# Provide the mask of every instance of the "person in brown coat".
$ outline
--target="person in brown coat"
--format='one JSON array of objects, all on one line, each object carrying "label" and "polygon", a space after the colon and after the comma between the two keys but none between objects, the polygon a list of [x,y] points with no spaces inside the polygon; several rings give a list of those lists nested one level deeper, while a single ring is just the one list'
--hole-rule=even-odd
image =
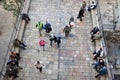
[{"label": "person in brown coat", "polygon": [[14,46],[17,47],[24,49],[26,49],[27,46],[21,41],[16,38],[13,43]]},{"label": "person in brown coat", "polygon": [[13,59],[21,60],[20,59],[20,54],[12,51],[10,54],[10,58]]},{"label": "person in brown coat", "polygon": [[65,31],[65,37],[68,38],[70,31],[71,33],[71,29],[67,24],[63,30],[64,33]]},{"label": "person in brown coat", "polygon": [[87,4],[86,1],[83,1],[82,6],[83,9],[85,10]]}]

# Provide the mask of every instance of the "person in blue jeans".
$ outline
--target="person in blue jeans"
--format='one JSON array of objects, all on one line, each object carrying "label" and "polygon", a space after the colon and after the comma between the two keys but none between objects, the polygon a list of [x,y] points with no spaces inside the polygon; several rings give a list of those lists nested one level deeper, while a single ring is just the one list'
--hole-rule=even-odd
[{"label": "person in blue jeans", "polygon": [[28,45],[26,45],[21,41],[17,38],[16,38],[13,43],[14,46],[17,47],[21,48],[25,50],[27,46]]},{"label": "person in blue jeans", "polygon": [[102,67],[105,66],[105,63],[103,59],[102,58],[100,59],[94,63],[92,64],[94,69],[97,71]]},{"label": "person in blue jeans", "polygon": [[101,68],[96,76],[95,75],[96,78],[103,75],[107,74],[107,70],[106,66],[105,66]]}]

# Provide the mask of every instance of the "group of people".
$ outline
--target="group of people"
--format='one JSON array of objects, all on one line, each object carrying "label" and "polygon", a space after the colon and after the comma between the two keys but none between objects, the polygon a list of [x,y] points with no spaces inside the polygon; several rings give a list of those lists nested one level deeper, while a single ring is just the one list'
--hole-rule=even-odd
[{"label": "group of people", "polygon": [[87,4],[86,1],[83,1],[83,2],[78,14],[77,19],[80,19],[80,21],[83,21],[82,17],[84,17],[84,12],[86,11],[90,11],[97,8],[95,7],[97,6],[95,2],[93,1],[92,0],[92,4],[87,7],[89,8],[86,8]]},{"label": "group of people", "polygon": [[[20,69],[21,71],[22,67],[19,66],[19,60],[21,59],[20,54],[21,53],[16,53],[15,51],[11,51],[10,56],[9,54],[9,59],[7,63],[7,66],[5,74],[6,77],[11,77],[12,79],[16,79],[14,78],[18,77],[18,73]],[[17,47],[21,49],[26,50],[27,45],[26,45],[21,41],[17,38],[15,40],[14,38],[13,45],[15,48]]]},{"label": "group of people", "polygon": [[36,28],[40,29],[39,30],[39,35],[42,36],[41,30],[42,31],[44,28],[46,32],[46,33],[50,33],[52,30],[51,24],[47,21],[46,22],[44,25],[41,21],[37,23]]},{"label": "group of people", "polygon": [[98,51],[93,52],[93,54],[94,58],[92,59],[96,60],[96,62],[92,64],[94,69],[99,73],[94,77],[98,78],[97,77],[107,74],[107,68],[105,64],[105,60],[103,58],[103,51],[101,47]]},{"label": "group of people", "polygon": [[[18,78],[18,73],[20,69],[21,71],[22,67],[19,66],[19,60],[21,59],[20,54],[21,53],[17,53],[14,51],[10,50],[9,59],[7,63],[6,72],[5,73],[5,77],[12,78],[12,80],[16,78],[17,76]],[[17,47],[24,50],[26,50],[27,45],[25,45],[22,41],[17,38],[13,40],[13,45],[15,49]],[[24,19],[26,23],[29,23],[30,19],[28,15],[24,13],[21,14],[21,18],[23,21]]]},{"label": "group of people", "polygon": [[[19,70],[22,69],[19,65],[20,55],[21,54],[12,51],[10,55],[10,59],[7,63],[7,66],[5,75],[11,77],[15,78],[19,76],[17,75]],[[101,47],[99,51],[93,53],[94,57],[94,58],[96,61],[97,62],[92,64],[94,69],[99,73],[94,77],[97,77],[101,75],[103,75],[107,73],[107,70],[105,65],[105,61],[101,58],[103,54],[102,53],[102,49]],[[42,36],[41,30],[42,32],[43,28],[46,32],[46,33],[50,33],[52,30],[51,24],[47,21],[46,22],[44,25],[41,21],[36,24],[36,28],[40,29],[39,30],[39,35]],[[63,30],[64,34],[65,32],[65,36],[67,39],[69,35],[73,26],[75,25],[74,21],[74,17],[71,17],[69,21],[69,25],[66,25],[64,29]],[[60,36],[56,36],[53,34],[49,34],[50,47],[51,46],[53,46],[53,42],[56,43],[57,43],[57,48],[60,48],[61,38]],[[90,35],[91,33],[91,38],[93,42],[97,39],[101,37],[100,33],[100,29],[99,31],[98,27],[95,27],[95,29],[94,27],[92,31],[91,29]],[[15,39],[13,43],[14,46],[26,50],[27,45],[26,45],[21,41],[19,39]],[[82,17],[84,17],[84,12],[86,9],[86,5],[87,5],[85,1],[84,1],[77,17],[79,19],[81,20],[79,21],[82,21]],[[26,23],[29,23],[30,19],[31,20],[27,14],[23,13],[22,15],[22,19],[26,21]],[[35,64],[36,68],[39,69],[40,72],[42,72],[42,68],[43,64],[42,66],[41,64],[38,60]],[[43,50],[45,50],[44,47],[46,43],[45,40],[40,40],[39,43],[40,46],[43,46]],[[87,8],[90,9],[95,9],[96,7],[95,3],[93,2],[92,1],[92,5]]]},{"label": "group of people", "polygon": [[[47,34],[48,32],[49,34],[50,47],[51,45],[52,47],[53,42],[56,43],[57,43],[57,48],[60,48],[61,39],[62,39],[60,35],[58,36],[54,35],[56,34],[49,33],[52,31],[51,24],[46,21],[46,23],[44,26],[43,23],[40,22],[35,26],[40,28],[38,28],[41,36],[41,33],[42,29],[45,29]],[[75,26],[74,19],[74,17],[72,16],[69,21],[69,25],[66,25],[63,30],[64,34],[65,32],[65,36],[67,39],[69,35],[73,26]],[[43,51],[46,49],[44,47],[46,43],[45,40],[40,40],[39,43],[40,46],[43,46]]]},{"label": "group of people", "polygon": [[7,63],[7,65],[5,75],[7,77],[11,77],[9,78],[16,79],[14,78],[18,77],[18,73],[20,69],[21,71],[22,67],[19,66],[20,54],[12,51],[9,56],[10,58]]}]

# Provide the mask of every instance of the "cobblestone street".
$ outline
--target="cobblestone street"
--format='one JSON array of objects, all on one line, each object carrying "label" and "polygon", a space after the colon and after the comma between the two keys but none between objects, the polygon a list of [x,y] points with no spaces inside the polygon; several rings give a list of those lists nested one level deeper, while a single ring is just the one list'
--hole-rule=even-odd
[{"label": "cobblestone street", "polygon": [[[96,9],[90,11],[89,13],[86,9],[83,18],[82,16],[83,21],[78,20],[77,17],[80,9],[84,0],[23,0],[15,1],[16,6],[20,6],[19,3],[21,4],[19,16],[15,17],[13,11],[8,11],[5,9],[5,1],[8,1],[13,6],[12,0],[1,0],[0,3],[0,12],[1,10],[0,17],[1,18],[0,25],[0,71],[0,80],[12,80],[12,77],[8,78],[7,79],[6,73],[8,73],[7,71],[7,67],[10,57],[10,52],[13,51],[20,53],[21,58],[19,61],[19,66],[24,68],[18,71],[18,77],[13,80],[114,80],[112,79],[119,80],[120,78],[120,74],[119,76],[120,70],[120,60],[119,56],[120,48],[119,42],[120,28],[120,17],[119,19],[120,13],[120,4],[120,0],[85,0],[87,3],[87,7],[92,4],[92,1],[96,1],[95,2],[97,6]],[[93,55],[92,53],[96,50],[100,49],[101,47],[103,50],[103,57],[102,57],[105,61],[105,65],[107,68],[107,74],[102,76],[98,78],[95,78],[95,75],[99,73],[94,69],[92,63],[96,62],[93,59]],[[52,47],[50,46],[49,33],[47,33],[43,28],[42,32],[42,36],[40,37],[38,28],[36,28],[36,24],[41,21],[44,25],[47,21],[51,24],[52,30],[50,33],[55,34],[55,36],[61,36],[61,41],[60,48],[57,48],[57,43],[53,43]],[[103,37],[95,41],[95,43],[92,43],[90,34],[91,28],[92,30],[94,26],[96,26],[100,29],[100,33]],[[69,21],[70,17],[74,17],[75,21],[75,25],[71,30],[70,34],[66,40],[63,30],[66,25],[69,25]],[[16,37],[17,38],[21,40],[27,45],[27,49],[25,50],[20,49],[16,47],[13,47],[13,41]],[[27,13],[31,19],[29,23],[27,25],[25,21],[21,19],[21,13]],[[36,70],[35,63],[37,61],[41,61],[39,62],[43,65],[43,69],[41,73],[37,68]],[[41,40],[45,40],[46,44],[45,47],[45,51],[43,51],[43,49],[39,44],[40,39]],[[9,5],[8,8],[10,8]]]},{"label": "cobblestone street", "polygon": [[[94,49],[93,45],[91,42],[89,33],[92,28],[91,23],[90,16],[88,12],[85,12],[85,14],[83,18],[83,22],[80,22],[80,21],[76,19],[82,0],[81,2],[77,0],[75,1],[70,1],[66,0],[66,2],[62,2],[61,0],[43,0],[45,1],[39,0],[32,0],[31,3],[29,13],[31,20],[30,22],[26,27],[25,35],[23,41],[28,45],[27,50],[23,51],[21,51],[21,56],[22,58],[19,65],[23,67],[23,69],[19,74],[19,78],[23,80],[97,80],[94,78],[95,74],[95,73],[91,65],[92,61],[93,63],[92,57],[92,53]],[[42,21],[44,24],[46,20],[51,23],[53,29],[51,33],[55,34],[56,35],[61,35],[61,37],[63,37],[60,49],[55,48],[57,47],[56,44],[53,44],[53,47],[50,47],[49,43],[49,39],[45,31],[42,31],[42,37],[39,37],[39,35],[38,31],[36,27],[37,22]],[[72,28],[72,30],[68,39],[64,39],[63,27],[64,28],[67,24],[68,26],[69,18],[72,16],[74,16],[76,24],[76,26]],[[38,60],[43,64],[44,64],[43,68],[43,72],[41,73],[35,68],[34,63]],[[44,39],[47,43],[45,47],[45,51],[42,51],[42,47],[40,47],[38,43],[40,39]]]}]

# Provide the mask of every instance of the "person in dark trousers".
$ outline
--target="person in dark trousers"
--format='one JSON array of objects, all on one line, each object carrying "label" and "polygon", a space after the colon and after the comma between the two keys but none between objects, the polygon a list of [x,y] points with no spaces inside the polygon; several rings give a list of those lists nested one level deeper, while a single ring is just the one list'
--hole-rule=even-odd
[{"label": "person in dark trousers", "polygon": [[96,51],[93,53],[94,57],[93,59],[95,60],[99,57],[102,57],[103,55],[103,51],[101,47],[100,50],[96,52]]},{"label": "person in dark trousers", "polygon": [[15,47],[19,47],[25,50],[27,46],[21,41],[20,40],[16,38],[13,43],[13,44]]},{"label": "person in dark trousers", "polygon": [[61,38],[60,36],[57,36],[55,41],[57,42],[57,48],[60,48]]},{"label": "person in dark trousers", "polygon": [[63,32],[65,32],[65,36],[67,39],[70,32],[71,32],[71,28],[67,26],[65,26],[65,29],[64,27]]},{"label": "person in dark trousers", "polygon": [[97,71],[104,66],[105,66],[105,61],[101,58],[99,59],[94,63],[92,64],[94,69]]},{"label": "person in dark trousers", "polygon": [[35,64],[35,66],[38,70],[39,69],[40,72],[42,72],[42,65],[38,60]]},{"label": "person in dark trousers", "polygon": [[16,70],[11,67],[8,67],[6,70],[5,76],[12,77],[13,77],[14,80],[17,76],[18,77]]},{"label": "person in dark trousers", "polygon": [[82,21],[82,17],[84,17],[83,13],[84,15],[84,10],[85,9],[81,8],[77,17],[78,20],[79,18],[81,22]]},{"label": "person in dark trousers", "polygon": [[43,28],[43,23],[42,22],[38,22],[38,25],[37,23],[36,28],[40,29],[39,30],[39,35],[42,36],[42,33],[41,32]]},{"label": "person in dark trousers", "polygon": [[50,22],[49,24],[47,20],[45,26],[46,33],[50,33],[52,30]]},{"label": "person in dark trousers", "polygon": [[52,46],[53,40],[55,43],[56,37],[54,34],[50,34],[50,39],[49,37],[50,42],[50,46]]},{"label": "person in dark trousers", "polygon": [[11,51],[10,57],[11,59],[15,59],[20,60],[20,53],[12,52]]},{"label": "person in dark trousers", "polygon": [[103,75],[107,74],[108,70],[107,72],[107,67],[105,66],[103,66],[99,71],[97,75],[95,76],[96,78]]},{"label": "person in dark trousers", "polygon": [[39,45],[43,47],[43,51],[45,51],[45,44],[46,44],[45,40],[40,40],[39,43]]},{"label": "person in dark trousers", "polygon": [[94,40],[97,39],[101,38],[100,31],[98,27],[97,26],[93,28],[90,33],[91,35],[92,42],[96,41]]},{"label": "person in dark trousers", "polygon": [[100,31],[98,27],[97,26],[93,28],[90,33],[92,35],[96,34],[99,30]]},{"label": "person in dark trousers", "polygon": [[22,15],[22,19],[26,21],[27,24],[30,20],[31,20],[28,15],[28,14],[23,13]]},{"label": "person in dark trousers", "polygon": [[71,29],[75,24],[73,15],[71,18],[70,16],[69,25]]}]

